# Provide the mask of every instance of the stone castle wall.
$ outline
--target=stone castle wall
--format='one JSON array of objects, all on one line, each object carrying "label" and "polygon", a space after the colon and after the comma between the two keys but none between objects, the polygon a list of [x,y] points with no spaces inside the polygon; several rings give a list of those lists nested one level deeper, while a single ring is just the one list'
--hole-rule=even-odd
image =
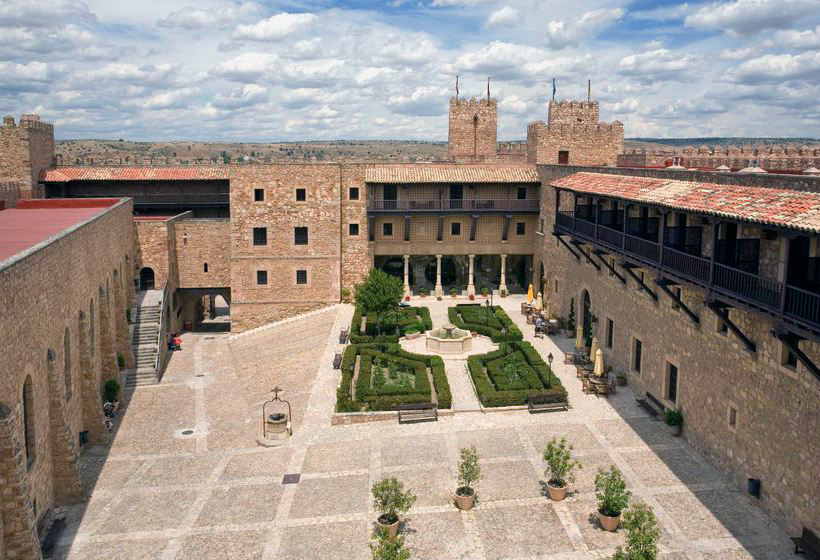
[{"label": "stone castle wall", "polygon": [[575,124],[579,123],[588,124],[598,124],[600,111],[599,105],[599,101],[575,101],[561,100],[563,101],[550,100],[548,107],[548,122],[551,124]]},{"label": "stone castle wall", "polygon": [[529,163],[546,164],[559,164],[559,151],[568,151],[568,164],[586,166],[616,166],[618,155],[623,151],[624,129],[620,122],[616,121],[610,124],[606,123],[588,124],[553,123],[535,122],[528,125],[527,136],[527,158]]},{"label": "stone castle wall", "polygon": [[[132,202],[125,201],[49,244],[15,260],[10,258],[0,270],[0,308],[9,320],[0,320],[0,336],[5,342],[3,358],[0,362],[0,410],[0,421],[6,428],[0,431],[0,479],[4,480],[0,506],[6,558],[37,558],[40,546],[31,540],[36,523],[55,507],[81,501],[82,491],[77,461],[79,432],[88,430],[91,444],[108,441],[103,422],[101,388],[106,379],[118,378],[116,353],[130,351],[125,314],[125,304],[132,299],[129,269],[133,252]],[[28,375],[32,381],[35,458],[27,469],[23,437],[22,390]]]},{"label": "stone castle wall", "polygon": [[733,170],[737,170],[747,167],[754,162],[764,169],[774,172],[779,171],[800,172],[811,167],[820,168],[820,146],[798,146],[791,144],[777,144],[762,146],[724,146],[726,145],[675,148],[671,146],[668,150],[628,150],[618,156],[617,165],[627,167],[664,167],[672,164],[675,157],[682,157],[682,165],[686,167],[697,167],[716,168],[720,166],[726,166]]},{"label": "stone castle wall", "polygon": [[449,110],[448,157],[452,160],[459,161],[481,161],[496,158],[497,142],[497,104],[495,99],[461,99],[451,98]]},{"label": "stone castle wall", "polygon": [[0,203],[6,208],[13,208],[20,196],[20,183],[17,181],[0,181]]},{"label": "stone castle wall", "polygon": [[[188,218],[179,220],[173,223],[174,239],[176,250],[179,288],[197,288],[230,287],[230,221],[226,219],[196,219]],[[207,263],[207,272],[204,270]]]},{"label": "stone castle wall", "polygon": [[38,182],[41,171],[52,164],[54,155],[54,132],[53,125],[40,121],[39,115],[23,115],[17,125],[12,117],[6,116],[0,130],[0,181],[14,182],[19,184],[19,198],[39,198],[44,195]]}]

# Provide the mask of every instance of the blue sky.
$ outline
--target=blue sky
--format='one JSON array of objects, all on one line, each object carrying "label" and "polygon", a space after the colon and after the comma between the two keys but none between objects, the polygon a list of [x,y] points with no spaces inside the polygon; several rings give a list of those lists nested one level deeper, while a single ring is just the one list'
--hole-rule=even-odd
[{"label": "blue sky", "polygon": [[587,79],[591,79],[593,96],[601,101],[602,119],[624,121],[627,136],[820,136],[820,0],[734,0],[709,2],[586,0],[580,3],[557,0],[372,0],[285,2],[214,0],[26,0],[0,0],[0,110],[5,114],[36,112],[56,124],[59,138],[126,138],[134,140],[197,140],[254,141],[349,139],[446,139],[448,98],[454,94],[455,75],[459,74],[462,96],[485,95],[487,76],[492,77],[492,94],[499,100],[499,139],[524,139],[528,121],[544,120],[553,77],[557,79],[559,99],[585,99]]}]

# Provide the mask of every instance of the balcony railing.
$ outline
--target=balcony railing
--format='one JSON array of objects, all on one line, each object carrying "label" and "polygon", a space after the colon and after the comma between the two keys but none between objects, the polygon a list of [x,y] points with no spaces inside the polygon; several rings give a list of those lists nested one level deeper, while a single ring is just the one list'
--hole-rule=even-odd
[{"label": "balcony railing", "polygon": [[368,201],[368,210],[379,212],[428,212],[451,211],[482,212],[538,212],[540,208],[539,199],[437,199],[415,200],[387,200],[377,199]]},{"label": "balcony railing", "polygon": [[794,316],[814,324],[820,324],[820,294],[810,292],[791,286],[786,286],[786,295],[785,310],[786,314]]},{"label": "balcony railing", "polygon": [[715,285],[732,290],[768,307],[777,308],[780,304],[782,289],[782,283],[765,279],[753,274],[720,264],[714,263],[714,281]]}]

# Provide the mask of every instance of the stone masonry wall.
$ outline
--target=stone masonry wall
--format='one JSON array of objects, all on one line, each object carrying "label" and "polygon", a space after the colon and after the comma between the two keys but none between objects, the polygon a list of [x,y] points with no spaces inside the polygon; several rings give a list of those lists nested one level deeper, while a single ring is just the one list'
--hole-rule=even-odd
[{"label": "stone masonry wall", "polygon": [[[78,499],[79,472],[77,466],[79,432],[89,430],[92,443],[105,443],[107,435],[103,426],[101,391],[104,368],[116,363],[116,349],[127,345],[127,331],[117,327],[125,318],[125,298],[114,294],[129,288],[120,270],[126,270],[133,251],[132,201],[125,201],[101,213],[96,218],[41,248],[0,268],[0,306],[4,316],[15,319],[0,321],[0,339],[5,340],[4,357],[0,364],[0,405],[8,406],[15,427],[14,446],[22,448],[22,392],[26,377],[31,376],[35,441],[34,463],[28,468],[19,452],[3,456],[0,466],[6,553],[9,558],[34,558],[24,548],[25,528],[7,514],[9,507],[20,513],[20,503],[30,503],[33,524],[56,506],[65,505]],[[13,472],[24,472],[25,485],[18,485],[4,475]],[[17,457],[17,466],[9,463],[11,455]]]},{"label": "stone masonry wall", "polygon": [[138,279],[141,268],[148,267],[154,270],[155,288],[161,289],[169,278],[169,257],[170,245],[169,241],[173,239],[173,232],[167,219],[155,220],[136,219],[134,223],[134,262],[133,277]]},{"label": "stone masonry wall", "polygon": [[[704,304],[705,292],[684,287],[682,299],[702,320],[698,327],[672,306],[672,300],[656,287],[659,301],[654,303],[629,276],[625,287],[603,267],[600,273],[584,260],[578,261],[553,236],[543,237],[542,252],[546,278],[546,300],[562,317],[568,314],[570,298],[574,298],[576,318],[580,317],[584,289],[589,291],[593,313],[599,318],[594,331],[604,350],[607,364],[625,373],[636,395],[648,391],[671,406],[667,398],[667,362],[679,367],[677,407],[685,413],[684,437],[734,480],[739,490],[745,492],[746,478],[762,479],[761,505],[791,533],[798,534],[803,525],[820,532],[820,480],[816,475],[816,463],[820,453],[820,383],[801,365],[794,369],[782,365],[783,347],[769,332],[776,326],[764,316],[733,309],[730,316],[757,345],[756,354],[747,353],[733,334],[719,334],[719,320]],[[549,232],[553,228],[555,190],[546,186],[542,190],[542,216]],[[640,374],[632,369],[635,338],[642,340],[642,366]],[[800,348],[816,362],[820,359],[820,344],[802,341]],[[606,349],[605,331],[608,318],[614,321],[614,344]],[[735,427],[728,424],[730,406],[738,412]],[[653,272],[643,269],[646,284],[653,286]],[[550,167],[539,168],[547,186]]]},{"label": "stone masonry wall", "polygon": [[550,100],[548,107],[548,122],[551,124],[563,123],[570,124],[582,123],[589,124],[598,124],[600,110],[598,101],[562,101]]},{"label": "stone masonry wall", "polygon": [[528,162],[540,164],[559,164],[559,151],[568,151],[568,164],[579,166],[616,166],[617,157],[623,150],[624,129],[622,124],[617,121],[613,123],[581,124],[535,122],[527,125]]},{"label": "stone masonry wall", "polygon": [[19,184],[19,198],[39,198],[43,196],[38,183],[39,176],[42,170],[51,165],[54,155],[54,132],[53,125],[41,121],[38,115],[22,115],[19,124],[15,125],[14,118],[9,116],[5,117],[3,125],[0,129],[0,181],[13,181]]},{"label": "stone masonry wall", "polygon": [[[174,232],[180,288],[230,287],[230,221],[226,219],[182,219],[174,223]],[[205,263],[209,269],[205,273]]]},{"label": "stone masonry wall", "polygon": [[[350,290],[351,297],[355,290],[355,285],[361,282],[366,276],[373,262],[372,248],[368,242],[367,198],[368,194],[364,178],[366,165],[344,164],[341,169],[342,177],[342,195],[343,203],[341,237],[342,265],[342,289]],[[359,236],[351,236],[349,226],[352,223],[358,224]],[[358,188],[359,200],[350,200],[350,188]]]},{"label": "stone masonry wall", "polygon": [[452,160],[478,161],[496,158],[497,142],[497,104],[495,99],[461,99],[451,98],[449,112],[448,158]]},{"label": "stone masonry wall", "polygon": [[4,204],[5,208],[13,208],[20,196],[20,183],[16,181],[6,181],[0,180],[0,203]]}]

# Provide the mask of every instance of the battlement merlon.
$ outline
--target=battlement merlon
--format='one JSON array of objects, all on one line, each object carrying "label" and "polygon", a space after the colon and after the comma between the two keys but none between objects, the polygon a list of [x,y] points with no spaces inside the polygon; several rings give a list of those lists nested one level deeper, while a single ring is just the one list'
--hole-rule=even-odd
[{"label": "battlement merlon", "polygon": [[478,98],[473,97],[468,99],[466,98],[462,98],[450,97],[450,105],[452,109],[455,106],[461,108],[478,108],[482,107],[487,108],[497,108],[497,102],[496,98],[492,98],[488,99],[484,97]]},{"label": "battlement merlon", "polygon": [[15,124],[15,120],[13,116],[8,115],[4,116],[3,123],[3,127],[10,128],[23,128],[33,130],[39,130],[44,131],[53,135],[54,129],[53,124],[42,121],[39,115],[33,114],[22,114],[18,124]]},{"label": "battlement merlon", "polygon": [[599,122],[600,109],[600,105],[598,101],[592,101],[550,100],[548,108],[548,122],[553,123],[578,123],[595,124]]}]

